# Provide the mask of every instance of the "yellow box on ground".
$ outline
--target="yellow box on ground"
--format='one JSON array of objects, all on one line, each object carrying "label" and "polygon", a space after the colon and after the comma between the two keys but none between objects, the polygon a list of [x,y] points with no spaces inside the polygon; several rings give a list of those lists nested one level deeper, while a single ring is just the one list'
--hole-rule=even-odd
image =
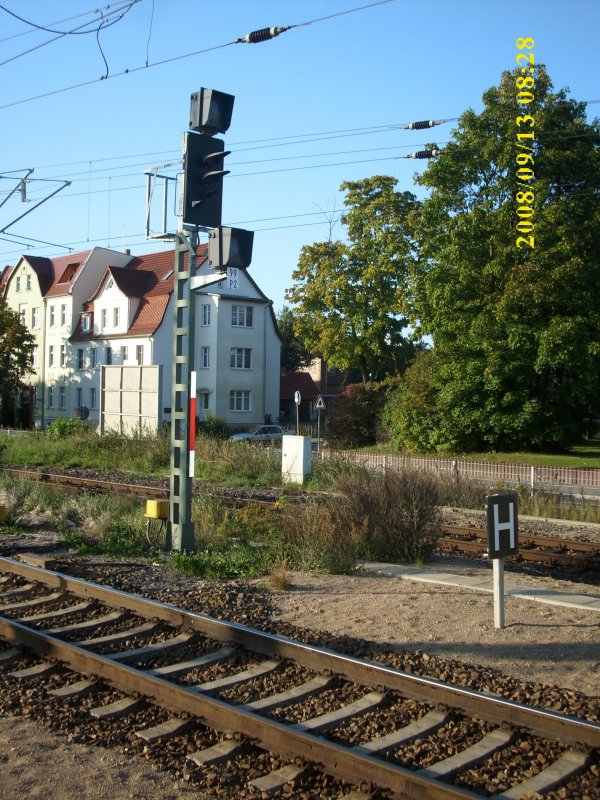
[{"label": "yellow box on ground", "polygon": [[145,517],[152,519],[168,519],[169,515],[169,500],[146,500],[146,508]]}]

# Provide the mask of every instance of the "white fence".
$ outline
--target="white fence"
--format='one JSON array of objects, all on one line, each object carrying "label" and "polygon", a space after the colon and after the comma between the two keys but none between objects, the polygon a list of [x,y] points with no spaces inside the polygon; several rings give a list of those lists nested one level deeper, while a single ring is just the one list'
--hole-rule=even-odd
[{"label": "white fence", "polygon": [[322,458],[338,457],[373,470],[378,469],[385,471],[386,469],[399,470],[404,468],[431,471],[450,476],[456,480],[463,478],[484,481],[528,485],[532,487],[559,486],[574,488],[583,492],[600,489],[600,469],[535,466],[503,463],[455,460],[427,457],[376,454],[353,451],[340,451],[322,450]]}]

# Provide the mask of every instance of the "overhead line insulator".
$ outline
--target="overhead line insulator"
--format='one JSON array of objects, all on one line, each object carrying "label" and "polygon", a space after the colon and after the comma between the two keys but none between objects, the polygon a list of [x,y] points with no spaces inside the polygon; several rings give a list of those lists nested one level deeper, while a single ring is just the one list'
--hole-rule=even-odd
[{"label": "overhead line insulator", "polygon": [[400,126],[401,129],[415,130],[419,130],[433,127],[447,122],[448,121],[443,119],[441,120],[427,120],[421,121],[405,124]]},{"label": "overhead line insulator", "polygon": [[433,150],[426,150],[420,151],[413,153],[407,155],[406,158],[421,159],[430,158],[435,157],[441,154],[443,151],[435,149]]},{"label": "overhead line insulator", "polygon": [[283,27],[273,27],[260,29],[252,32],[236,40],[236,43],[258,43],[269,40],[288,30],[294,26],[287,26]]}]

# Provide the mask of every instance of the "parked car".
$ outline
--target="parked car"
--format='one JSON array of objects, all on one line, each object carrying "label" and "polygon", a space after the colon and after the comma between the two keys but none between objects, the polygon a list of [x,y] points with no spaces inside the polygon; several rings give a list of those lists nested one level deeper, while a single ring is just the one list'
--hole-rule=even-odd
[{"label": "parked car", "polygon": [[259,425],[250,431],[234,434],[229,437],[229,441],[236,441],[259,442],[265,444],[270,444],[280,442],[283,435],[289,435],[294,433],[294,431],[288,430],[278,425]]}]

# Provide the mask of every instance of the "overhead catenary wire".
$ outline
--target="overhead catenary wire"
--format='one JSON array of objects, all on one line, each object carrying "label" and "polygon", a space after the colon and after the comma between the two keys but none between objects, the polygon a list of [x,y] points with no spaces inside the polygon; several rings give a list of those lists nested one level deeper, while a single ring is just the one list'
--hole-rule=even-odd
[{"label": "overhead catenary wire", "polygon": [[[252,34],[246,34],[245,36],[228,42],[188,53],[175,56],[154,62],[127,68],[118,72],[85,81],[58,89],[49,91],[1,105],[0,110],[2,110],[40,99],[49,97],[76,89],[92,85],[107,80],[135,73],[144,70],[164,65],[245,42]],[[286,26],[281,26],[281,30],[289,30],[314,24],[347,14],[359,12],[373,7],[390,3],[398,0],[378,0],[376,2],[345,10],[326,16]],[[255,41],[265,41],[260,38]]]},{"label": "overhead catenary wire", "polygon": [[[120,21],[136,3],[140,2],[140,0],[128,0],[106,15],[102,15],[93,21],[84,23],[70,31],[62,32],[50,31],[59,34],[53,38],[32,47],[0,62],[0,66],[3,66],[54,42],[69,35],[83,35],[95,33],[97,38],[99,33],[100,29],[108,28]],[[79,30],[82,28],[86,28],[98,22],[101,23],[91,30]],[[12,14],[5,6],[0,5],[0,9]],[[44,27],[39,30],[49,30]],[[24,22],[21,17],[16,17]],[[26,22],[32,26],[33,23]],[[116,19],[111,19],[116,15]]]}]

